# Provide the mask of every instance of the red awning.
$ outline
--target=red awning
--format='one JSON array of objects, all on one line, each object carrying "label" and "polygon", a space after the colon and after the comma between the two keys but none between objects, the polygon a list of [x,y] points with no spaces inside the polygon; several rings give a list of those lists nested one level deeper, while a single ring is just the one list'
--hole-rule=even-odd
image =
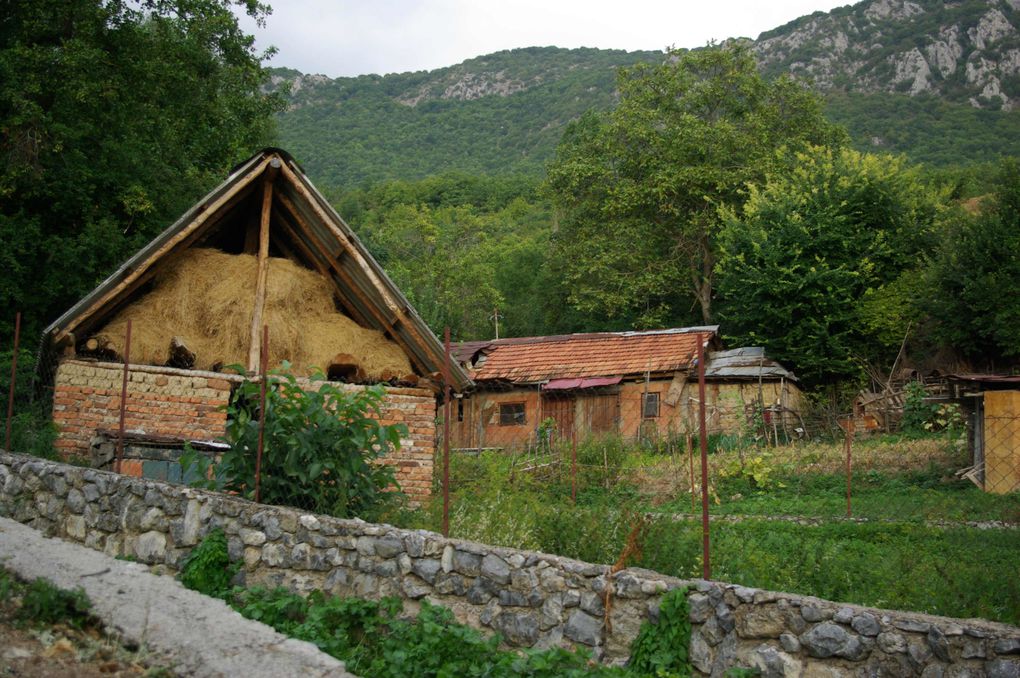
[{"label": "red awning", "polygon": [[577,378],[557,379],[551,380],[542,386],[542,390],[562,390],[581,389],[614,385],[620,383],[623,377],[617,376],[615,377]]}]

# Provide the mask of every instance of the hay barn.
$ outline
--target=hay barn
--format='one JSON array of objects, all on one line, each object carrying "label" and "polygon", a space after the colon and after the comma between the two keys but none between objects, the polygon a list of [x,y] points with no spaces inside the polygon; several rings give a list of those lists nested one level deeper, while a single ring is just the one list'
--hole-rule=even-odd
[{"label": "hay barn", "polygon": [[[88,456],[97,467],[109,464],[111,445],[117,441],[124,358],[130,363],[126,405],[124,473],[175,480],[181,479],[176,458],[185,441],[203,441],[213,451],[226,423],[223,409],[233,387],[243,379],[235,369],[255,374],[265,347],[271,369],[289,362],[292,372],[305,378],[318,370],[351,390],[379,383],[388,385],[382,421],[406,423],[410,432],[393,462],[400,484],[411,496],[427,496],[431,485],[437,394],[445,354],[439,341],[349,228],[284,150],[266,149],[238,166],[227,179],[45,330],[43,344],[57,366],[52,378],[54,422],[59,429],[58,447],[64,455]],[[458,393],[471,384],[470,377],[455,365],[450,380]],[[263,346],[264,327],[268,327],[268,346]]]},{"label": "hay barn", "polygon": [[698,404],[697,345],[700,340],[706,349],[706,413],[709,433],[739,433],[746,429],[758,408],[773,434],[792,435],[799,422],[801,392],[795,376],[755,347],[720,351],[716,326],[646,331],[593,333],[466,342],[454,346],[454,357],[470,373],[476,387],[457,400],[450,442],[457,448],[469,449],[521,447],[533,444],[550,431],[554,436],[567,439],[595,434],[614,434],[629,439],[657,440],[696,431]]}]

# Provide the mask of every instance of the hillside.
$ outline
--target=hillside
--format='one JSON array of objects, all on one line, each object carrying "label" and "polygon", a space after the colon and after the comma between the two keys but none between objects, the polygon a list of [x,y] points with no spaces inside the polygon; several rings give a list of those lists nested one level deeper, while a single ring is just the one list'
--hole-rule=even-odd
[{"label": "hillside", "polygon": [[284,70],[273,71],[274,85],[291,82],[290,108],[279,116],[281,143],[298,157],[312,175],[323,184],[348,185],[394,178],[412,179],[452,170],[473,173],[508,173],[539,174],[551,156],[566,124],[590,108],[608,108],[614,99],[616,68],[661,57],[661,53],[589,49],[570,50],[551,47],[510,50],[472,59],[451,67],[425,72],[334,79]]},{"label": "hillside", "polygon": [[953,103],[967,103],[976,108],[1007,111],[1020,105],[1020,0],[967,0],[949,3],[939,0],[872,0],[833,10],[829,13],[818,12],[762,34],[753,47],[766,74],[789,73],[810,83],[822,91],[877,92],[935,96]]},{"label": "hillside", "polygon": [[[494,53],[435,71],[332,79],[281,68],[273,70],[272,86],[291,85],[290,106],[279,118],[280,140],[321,184],[346,187],[388,179],[414,179],[444,172],[542,174],[567,123],[589,109],[607,109],[614,100],[616,68],[662,57],[660,52],[534,47]],[[808,82],[826,97],[829,116],[849,129],[857,148],[905,153],[912,159],[939,165],[985,161],[999,154],[1020,154],[1020,0],[965,0],[951,4],[926,0],[868,0],[827,13],[818,12],[762,34],[753,44],[763,70],[772,75],[787,72]]]}]

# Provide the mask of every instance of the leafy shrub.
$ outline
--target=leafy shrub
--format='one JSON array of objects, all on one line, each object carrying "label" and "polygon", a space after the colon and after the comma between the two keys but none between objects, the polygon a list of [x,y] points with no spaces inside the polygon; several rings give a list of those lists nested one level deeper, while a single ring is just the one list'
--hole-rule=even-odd
[{"label": "leafy shrub", "polygon": [[628,449],[621,436],[617,435],[599,435],[590,437],[579,443],[577,447],[578,481],[579,486],[597,486],[609,489],[620,481],[624,475],[624,463],[627,457]]},{"label": "leafy shrub", "polygon": [[[348,391],[340,385],[325,381],[321,374],[311,380],[320,383],[317,388],[303,388],[292,374],[277,371],[271,378],[266,393],[266,410],[261,478],[261,502],[294,506],[339,517],[357,516],[370,519],[401,497],[392,467],[375,461],[399,448],[401,436],[407,433],[405,425],[383,425],[378,420],[385,389],[375,386]],[[219,479],[199,482],[254,497],[256,461],[259,432],[258,406],[261,384],[247,379],[233,393],[229,404],[226,440],[230,445],[216,466]],[[197,470],[200,478],[209,477],[204,464],[194,453],[182,456],[181,462],[185,472]]]},{"label": "leafy shrub", "polygon": [[687,588],[676,588],[662,597],[659,604],[659,617],[656,623],[644,622],[631,647],[631,656],[627,667],[635,672],[661,678],[683,678],[691,675],[689,652],[691,626],[688,614]]},{"label": "leafy shrub", "polygon": [[307,599],[281,588],[273,589],[254,588],[236,593],[232,603],[242,615],[265,623],[290,636],[314,643],[325,652],[346,662],[348,669],[367,678],[415,676],[531,676],[538,678],[628,675],[623,670],[593,664],[584,652],[559,649],[520,652],[499,650],[500,636],[485,637],[481,632],[456,622],[451,611],[424,600],[416,619],[401,617],[402,604],[398,598],[386,598],[376,601],[328,596],[318,591],[312,592]]},{"label": "leafy shrub", "polygon": [[226,598],[231,589],[231,581],[240,567],[240,563],[231,563],[229,556],[225,534],[220,528],[209,533],[203,540],[188,556],[183,564],[180,577],[182,583],[188,588],[213,597]]},{"label": "leafy shrub", "polygon": [[746,479],[754,489],[765,489],[775,483],[774,476],[776,466],[771,453],[764,452],[759,454],[737,458],[724,465],[719,472],[720,479],[739,478]]},{"label": "leafy shrub", "polygon": [[932,402],[927,400],[928,394],[922,382],[912,381],[906,385],[905,392],[903,414],[901,421],[901,428],[903,432],[915,435],[945,431],[950,431],[962,428],[964,423],[958,405]]}]

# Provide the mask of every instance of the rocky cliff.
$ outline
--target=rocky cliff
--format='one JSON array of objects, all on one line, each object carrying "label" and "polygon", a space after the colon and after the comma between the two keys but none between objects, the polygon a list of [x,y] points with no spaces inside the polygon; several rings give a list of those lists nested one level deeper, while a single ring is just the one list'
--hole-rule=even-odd
[{"label": "rocky cliff", "polygon": [[901,93],[910,95],[931,94],[953,101],[966,101],[975,107],[1010,110],[1020,103],[1020,0],[970,0],[959,2],[939,2],[928,0],[868,0],[827,13],[816,13],[761,35],[753,46],[765,71],[773,73],[787,72],[807,80],[820,90],[841,89],[847,91]]}]

